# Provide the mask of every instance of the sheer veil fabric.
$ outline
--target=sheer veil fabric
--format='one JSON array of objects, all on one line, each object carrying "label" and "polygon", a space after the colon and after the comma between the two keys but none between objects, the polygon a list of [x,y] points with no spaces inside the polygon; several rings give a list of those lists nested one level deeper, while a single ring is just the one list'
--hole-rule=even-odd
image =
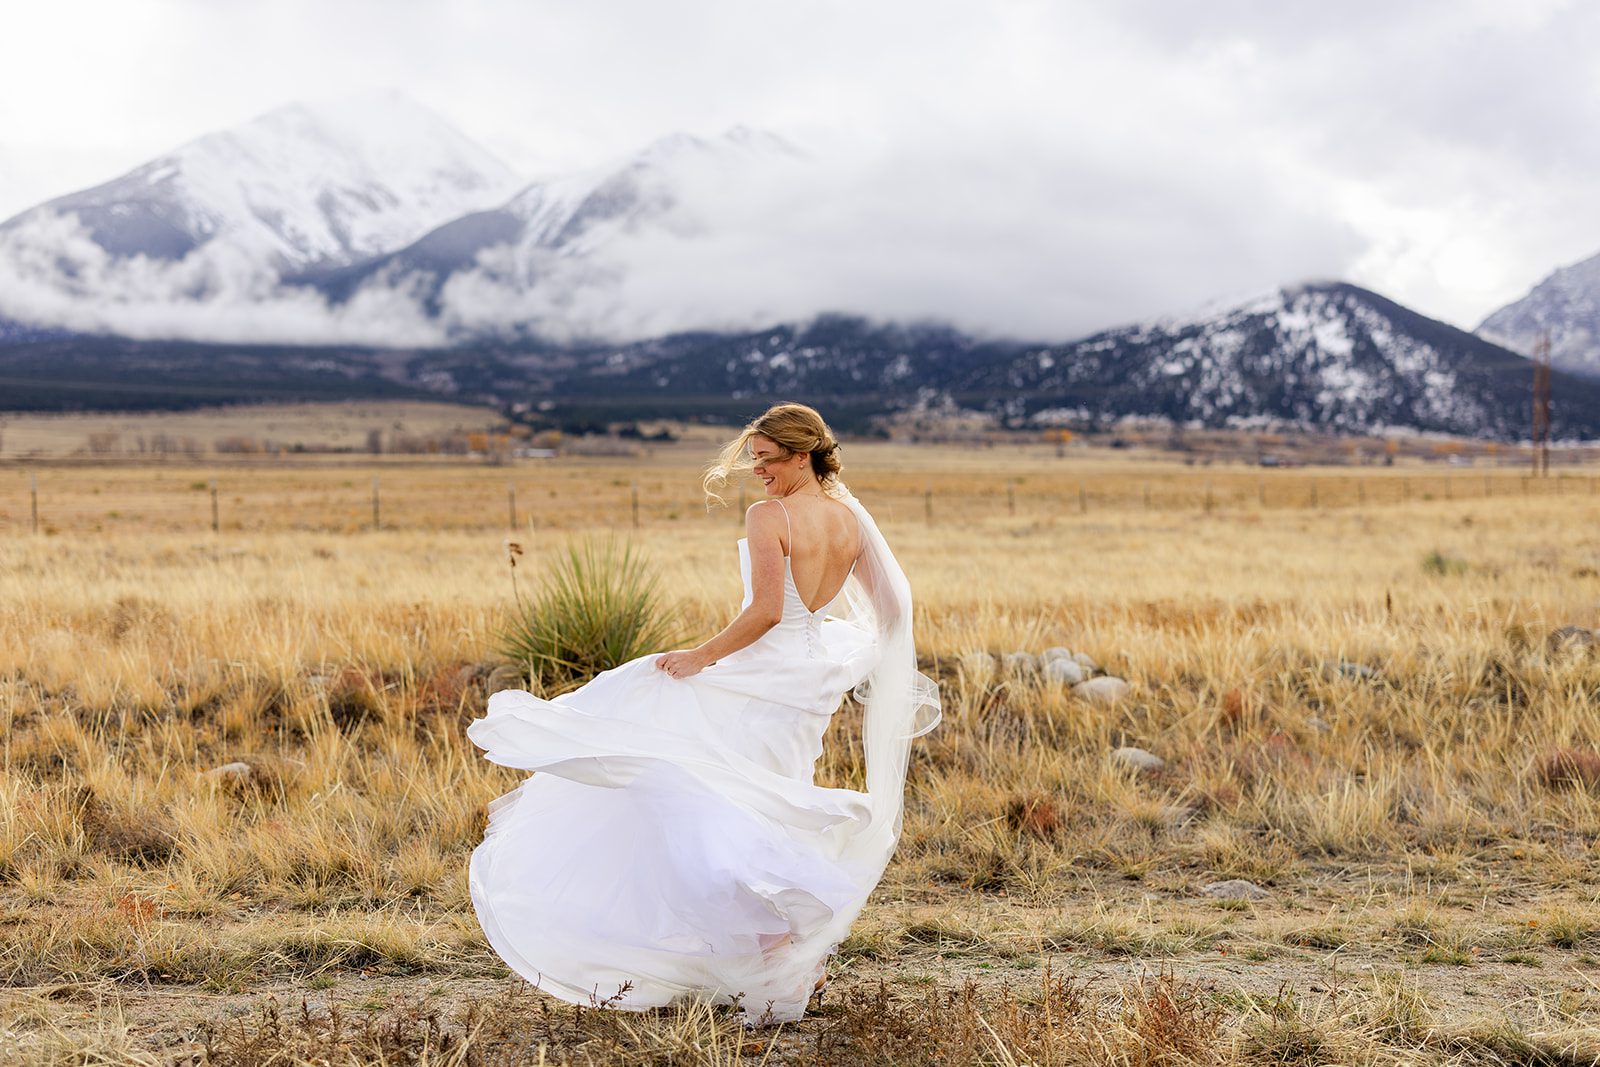
[{"label": "sheer veil fabric", "polygon": [[[842,481],[825,491],[856,514],[863,547],[843,588],[823,610],[807,610],[786,570],[783,620],[766,635],[686,680],[655,669],[656,652],[602,673],[579,689],[548,701],[519,690],[497,692],[467,734],[493,762],[537,772],[491,805],[489,825],[468,869],[473,903],[490,943],[508,964],[537,987],[573,1003],[644,1009],[692,998],[740,1004],[750,1019],[778,1022],[802,1017],[813,986],[881,878],[899,838],[910,743],[939,723],[941,707],[937,685],[916,667],[910,584],[872,516]],[[811,772],[831,715],[852,690],[862,706],[866,791],[815,786]],[[751,596],[747,547],[740,541],[746,604]]]}]

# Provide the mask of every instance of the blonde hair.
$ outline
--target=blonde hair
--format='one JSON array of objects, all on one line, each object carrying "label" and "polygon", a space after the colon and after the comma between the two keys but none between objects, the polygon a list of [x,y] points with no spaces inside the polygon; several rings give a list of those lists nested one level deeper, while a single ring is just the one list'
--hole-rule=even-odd
[{"label": "blonde hair", "polygon": [[738,435],[721,449],[716,460],[708,467],[703,479],[708,508],[728,504],[716,491],[726,486],[732,474],[751,471],[755,465],[749,446],[751,439],[758,434],[768,437],[788,453],[809,453],[811,469],[826,490],[836,483],[842,467],[839,457],[840,445],[822,417],[815,409],[803,404],[787,402],[774,405],[743,428]]}]

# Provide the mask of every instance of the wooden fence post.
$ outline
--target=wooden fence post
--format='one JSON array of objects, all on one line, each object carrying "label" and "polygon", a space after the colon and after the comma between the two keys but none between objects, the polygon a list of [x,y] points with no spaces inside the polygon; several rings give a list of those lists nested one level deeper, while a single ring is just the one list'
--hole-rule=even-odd
[{"label": "wooden fence post", "polygon": [[508,529],[514,532],[517,528],[517,515],[514,483],[508,482]]},{"label": "wooden fence post", "polygon": [[209,488],[211,507],[211,527],[214,534],[220,533],[217,479],[213,478],[209,482]]},{"label": "wooden fence post", "polygon": [[380,491],[379,476],[374,476],[372,480],[371,502],[372,520],[372,530],[377,531],[381,528],[380,515]]},{"label": "wooden fence post", "polygon": [[1007,485],[1008,514],[1014,518],[1016,512],[1015,501],[1015,481],[1009,481]]},{"label": "wooden fence post", "polygon": [[36,472],[30,472],[30,494],[31,528],[34,535],[39,532],[39,522],[37,476]]},{"label": "wooden fence post", "polygon": [[631,486],[631,503],[632,525],[635,529],[639,529],[639,495],[638,486],[635,481]]}]

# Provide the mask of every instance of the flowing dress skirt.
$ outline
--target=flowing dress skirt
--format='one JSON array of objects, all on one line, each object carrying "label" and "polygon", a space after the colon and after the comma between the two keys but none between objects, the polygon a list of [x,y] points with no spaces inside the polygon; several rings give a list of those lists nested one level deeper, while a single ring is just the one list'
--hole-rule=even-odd
[{"label": "flowing dress skirt", "polygon": [[493,762],[537,772],[491,804],[486,838],[473,854],[469,875],[472,900],[490,944],[507,963],[536,987],[572,1003],[644,1009],[691,997],[742,1005],[753,1018],[798,1019],[833,947],[814,938],[841,909],[858,912],[882,871],[851,868],[845,839],[872,814],[866,793],[813,785],[812,771],[831,715],[872,666],[872,639],[859,626],[804,609],[795,593],[780,624],[754,643],[689,678],[675,679],[656,668],[657,652],[603,672],[579,689],[547,701],[520,690],[497,692],[468,734]]}]

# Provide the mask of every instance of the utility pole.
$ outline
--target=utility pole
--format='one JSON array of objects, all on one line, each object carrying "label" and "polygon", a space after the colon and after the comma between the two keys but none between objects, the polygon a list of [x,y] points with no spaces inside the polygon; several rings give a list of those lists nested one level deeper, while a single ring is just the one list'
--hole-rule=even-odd
[{"label": "utility pole", "polygon": [[1550,340],[1548,331],[1541,331],[1535,343],[1533,353],[1533,368],[1534,380],[1532,422],[1533,461],[1533,472],[1536,477],[1548,477],[1549,455],[1548,445],[1550,418]]}]

